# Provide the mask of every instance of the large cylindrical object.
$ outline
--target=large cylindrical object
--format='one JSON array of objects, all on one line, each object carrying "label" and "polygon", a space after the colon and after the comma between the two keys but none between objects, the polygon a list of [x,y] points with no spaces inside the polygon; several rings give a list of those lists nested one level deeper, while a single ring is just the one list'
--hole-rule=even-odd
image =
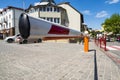
[{"label": "large cylindrical object", "polygon": [[75,37],[79,37],[81,33],[82,32],[77,31],[61,25],[47,21],[39,18],[35,18],[27,15],[28,14],[22,13],[19,19],[19,31],[21,35],[22,38],[25,39],[25,40],[34,38],[35,39],[40,39],[38,38],[44,39],[45,37],[48,38],[57,38],[55,37],[60,38],[65,38],[69,37],[67,38],[73,37],[71,38]]}]

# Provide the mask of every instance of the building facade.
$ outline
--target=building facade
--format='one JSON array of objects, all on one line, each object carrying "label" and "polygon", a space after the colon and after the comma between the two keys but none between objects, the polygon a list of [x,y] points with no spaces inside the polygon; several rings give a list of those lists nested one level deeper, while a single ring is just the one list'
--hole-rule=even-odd
[{"label": "building facade", "polygon": [[3,9],[0,13],[0,34],[2,34],[3,38],[7,37],[8,36],[12,36],[19,33],[18,27],[18,23],[20,14],[24,12],[23,9],[14,7],[12,6],[8,6],[8,7]]},{"label": "building facade", "polygon": [[81,29],[83,22],[84,24],[83,16],[80,12],[70,5],[70,3],[68,2],[61,3],[56,5],[57,4],[53,1],[55,0],[41,0],[41,2],[34,5],[35,6],[31,5],[30,5],[28,9],[26,11],[29,15],[34,17],[41,18],[45,19],[46,20],[60,24],[70,28],[74,29],[78,31],[83,31]]},{"label": "building facade", "polygon": [[75,30],[81,31],[82,32],[83,23],[84,23],[83,17],[82,13],[81,13],[77,10],[71,5],[70,4],[69,2],[63,2],[65,3],[61,3],[57,5],[65,9],[66,11],[67,16],[69,23],[68,22],[69,27]]},{"label": "building facade", "polygon": [[[84,24],[83,16],[80,12],[73,7],[71,6],[69,2],[59,3],[61,4],[56,4],[54,0],[42,0],[38,3],[33,5],[31,5],[24,11],[29,15],[37,18],[41,18],[46,20],[49,21],[71,28],[78,31],[84,32],[84,27],[83,22]],[[6,7],[8,8],[2,9],[4,10],[0,12],[0,34],[4,35],[3,36],[3,38],[8,37],[6,36],[11,36],[19,33],[18,26],[19,22],[18,24],[20,14],[24,12],[23,9],[10,6]]]},{"label": "building facade", "polygon": [[29,15],[37,18],[41,18],[49,21],[63,25],[68,27],[68,22],[69,24],[67,16],[66,11],[65,9],[61,7],[56,5],[56,3],[52,0],[42,0],[41,2],[33,6],[31,4],[29,7],[26,11]]}]

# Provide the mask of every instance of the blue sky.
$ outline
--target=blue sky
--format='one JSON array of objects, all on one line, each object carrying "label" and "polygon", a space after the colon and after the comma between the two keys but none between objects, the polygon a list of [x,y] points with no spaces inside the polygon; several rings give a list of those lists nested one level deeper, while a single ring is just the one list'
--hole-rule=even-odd
[{"label": "blue sky", "polygon": [[[115,13],[119,13],[120,15],[120,0],[53,0],[57,3],[64,2],[71,2],[69,3],[84,15],[84,20],[85,24],[87,24],[89,28],[97,29],[101,29],[101,25],[104,21],[105,19],[110,17],[111,15]],[[4,0],[0,0],[0,10],[7,7],[8,6],[13,6],[23,8],[23,1],[24,1],[25,5],[24,7],[27,8],[28,8],[29,5],[40,1],[42,0]]]}]

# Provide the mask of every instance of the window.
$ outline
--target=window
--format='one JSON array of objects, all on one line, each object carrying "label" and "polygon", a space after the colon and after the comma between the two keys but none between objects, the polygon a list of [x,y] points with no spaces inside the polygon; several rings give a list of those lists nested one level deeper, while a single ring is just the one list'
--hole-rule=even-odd
[{"label": "window", "polygon": [[51,6],[47,6],[46,8],[48,13],[49,11],[52,12],[52,10],[53,10]]},{"label": "window", "polygon": [[54,8],[54,12],[60,12],[60,8]]},{"label": "window", "polygon": [[0,25],[0,31],[2,28],[0,23]]},{"label": "window", "polygon": [[42,11],[42,7],[38,8],[41,10],[39,11]]},{"label": "window", "polygon": [[6,27],[4,23],[3,27],[5,27],[3,29],[7,28]]},{"label": "window", "polygon": [[11,15],[9,13],[9,19],[11,19]]},{"label": "window", "polygon": [[5,18],[3,19],[4,21],[5,23]]},{"label": "window", "polygon": [[57,12],[60,12],[60,10],[61,9],[57,8]]},{"label": "window", "polygon": [[46,9],[47,8],[43,7],[43,11],[46,11]]},{"label": "window", "polygon": [[55,17],[54,20],[55,24],[57,20],[56,19]]},{"label": "window", "polygon": [[50,21],[53,22],[53,18],[50,18]]},{"label": "window", "polygon": [[50,7],[50,11],[52,12],[52,7]]},{"label": "window", "polygon": [[60,19],[58,17],[57,19],[57,23],[60,23]]},{"label": "window", "polygon": [[56,8],[54,6],[54,12],[56,12]]},{"label": "window", "polygon": [[58,18],[54,18],[54,22],[56,23],[60,23],[60,19]]},{"label": "window", "polygon": [[31,12],[34,12],[34,9],[32,7]]},{"label": "window", "polygon": [[1,18],[1,22],[3,22],[3,18]]},{"label": "window", "polygon": [[43,17],[40,17],[40,18],[45,20],[47,18]]},{"label": "window", "polygon": [[47,21],[53,22],[53,18],[51,17],[47,17],[47,19],[46,17]]},{"label": "window", "polygon": [[59,23],[59,18],[46,17],[39,17],[42,19],[52,22]]},{"label": "window", "polygon": [[50,18],[47,18],[48,21],[50,21]]},{"label": "window", "polygon": [[49,9],[51,8],[47,7],[47,11],[49,11]]},{"label": "window", "polygon": [[8,21],[8,16],[6,16],[6,21]]},{"label": "window", "polygon": [[28,12],[31,13],[31,10]]},{"label": "window", "polygon": [[36,12],[40,11],[39,10],[39,8],[35,9]]},{"label": "window", "polygon": [[9,23],[9,28],[11,28],[11,23]]},{"label": "window", "polygon": [[47,18],[43,17],[44,20]]}]

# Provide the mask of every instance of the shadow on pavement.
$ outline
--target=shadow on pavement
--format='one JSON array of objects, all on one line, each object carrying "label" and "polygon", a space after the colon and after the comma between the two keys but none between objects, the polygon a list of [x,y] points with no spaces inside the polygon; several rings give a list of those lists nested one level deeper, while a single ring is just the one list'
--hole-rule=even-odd
[{"label": "shadow on pavement", "polygon": [[97,63],[96,50],[95,49],[91,49],[90,51],[89,49],[89,52],[93,51],[94,53],[94,80],[98,80],[98,76],[97,67]]}]

